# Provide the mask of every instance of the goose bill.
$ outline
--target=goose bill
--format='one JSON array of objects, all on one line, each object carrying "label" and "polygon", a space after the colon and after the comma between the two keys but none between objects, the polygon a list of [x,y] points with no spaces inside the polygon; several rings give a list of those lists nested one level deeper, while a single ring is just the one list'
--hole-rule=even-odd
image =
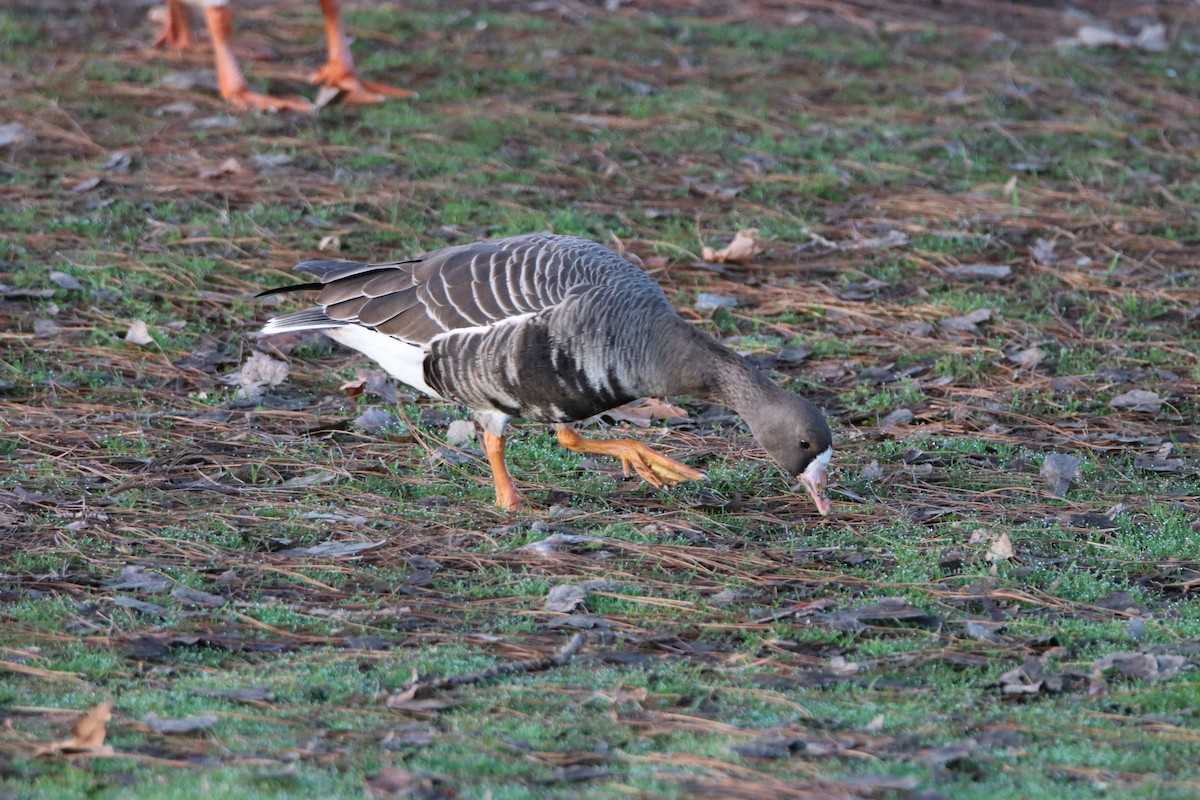
[{"label": "goose bill", "polygon": [[832,449],[826,449],[810,463],[804,472],[797,476],[814,503],[819,513],[824,516],[829,514],[831,505],[826,490],[826,471],[832,455]]}]

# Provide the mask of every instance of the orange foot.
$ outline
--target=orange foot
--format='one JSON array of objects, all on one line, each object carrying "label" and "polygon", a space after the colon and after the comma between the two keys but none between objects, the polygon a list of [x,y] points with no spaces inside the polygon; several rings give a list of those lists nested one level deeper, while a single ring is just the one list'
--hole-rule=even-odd
[{"label": "orange foot", "polygon": [[674,486],[684,481],[705,479],[706,475],[702,472],[662,455],[634,440],[586,440],[571,428],[559,428],[557,432],[559,442],[564,448],[577,452],[612,456],[621,459],[626,476],[632,466],[639,476],[655,487]]},{"label": "orange foot", "polygon": [[409,90],[376,83],[363,81],[358,78],[351,67],[339,62],[331,60],[323,67],[314,73],[311,82],[340,91],[336,102],[353,105],[382,103],[388,98],[415,98],[417,93]]},{"label": "orange foot", "polygon": [[299,97],[277,97],[260,94],[243,88],[226,93],[222,95],[230,105],[240,111],[257,110],[271,112],[290,111],[308,113],[314,111],[314,105],[309,101]]},{"label": "orange foot", "polygon": [[504,455],[505,437],[495,435],[485,429],[483,435],[485,449],[493,474],[496,496],[495,505],[503,510],[511,512],[516,511],[522,504],[523,499],[514,486],[506,466]]},{"label": "orange foot", "polygon": [[167,0],[166,9],[166,19],[163,29],[151,44],[151,48],[170,48],[176,50],[184,50],[190,48],[193,43],[186,9],[180,0]]}]

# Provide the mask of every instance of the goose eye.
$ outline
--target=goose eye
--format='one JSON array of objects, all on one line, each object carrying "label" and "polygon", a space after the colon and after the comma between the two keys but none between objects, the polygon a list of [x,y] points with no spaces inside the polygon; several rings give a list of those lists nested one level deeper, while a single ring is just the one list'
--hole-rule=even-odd
[{"label": "goose eye", "polygon": [[810,449],[811,446],[809,442],[807,441],[802,440],[800,443],[800,447],[805,450]]}]

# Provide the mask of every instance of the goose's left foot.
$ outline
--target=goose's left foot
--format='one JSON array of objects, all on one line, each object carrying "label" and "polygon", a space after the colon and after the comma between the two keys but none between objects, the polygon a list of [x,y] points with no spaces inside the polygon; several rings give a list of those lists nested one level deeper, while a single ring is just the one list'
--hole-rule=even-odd
[{"label": "goose's left foot", "polygon": [[598,440],[586,439],[570,428],[562,427],[557,432],[559,443],[564,447],[575,452],[613,456],[620,459],[627,476],[631,465],[639,476],[655,487],[674,486],[683,481],[701,480],[707,477],[704,473],[656,452],[637,441],[624,439],[616,440]]}]

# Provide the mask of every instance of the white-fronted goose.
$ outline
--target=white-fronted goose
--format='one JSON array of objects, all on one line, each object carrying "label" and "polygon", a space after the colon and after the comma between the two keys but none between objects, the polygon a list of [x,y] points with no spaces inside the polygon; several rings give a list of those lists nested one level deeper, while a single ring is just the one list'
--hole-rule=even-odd
[{"label": "white-fronted goose", "polygon": [[[295,111],[310,112],[316,108],[313,103],[298,97],[277,97],[251,92],[239,68],[231,44],[233,13],[228,0],[166,0],[166,23],[152,46],[182,50],[191,46],[192,38],[185,4],[203,7],[206,23],[211,35],[220,95],[237,110]],[[360,80],[357,76],[342,21],[340,0],[319,0],[324,19],[328,54],[327,63],[311,77],[312,82],[340,91],[339,102],[350,104],[378,103],[389,97],[413,97],[415,92]]]},{"label": "white-fronted goose", "polygon": [[485,448],[494,475],[497,506],[511,510],[520,504],[504,462],[504,429],[513,416],[556,425],[559,443],[572,451],[615,456],[655,487],[704,478],[704,474],[631,440],[587,440],[570,425],[637,398],[689,394],[727,406],[740,413],[763,448],[790,475],[801,479],[821,515],[829,512],[824,476],[832,454],[832,435],[823,413],[809,401],[776,386],[745,360],[678,316],[659,286],[641,270],[608,249],[584,239],[548,234],[533,234],[444,248],[409,261],[380,264],[312,260],[294,268],[317,278],[317,282],[269,290],[262,295],[295,290],[316,291],[316,307],[271,319],[262,333],[315,330],[374,359],[393,376],[428,395],[461,403],[471,409],[483,428]]}]

